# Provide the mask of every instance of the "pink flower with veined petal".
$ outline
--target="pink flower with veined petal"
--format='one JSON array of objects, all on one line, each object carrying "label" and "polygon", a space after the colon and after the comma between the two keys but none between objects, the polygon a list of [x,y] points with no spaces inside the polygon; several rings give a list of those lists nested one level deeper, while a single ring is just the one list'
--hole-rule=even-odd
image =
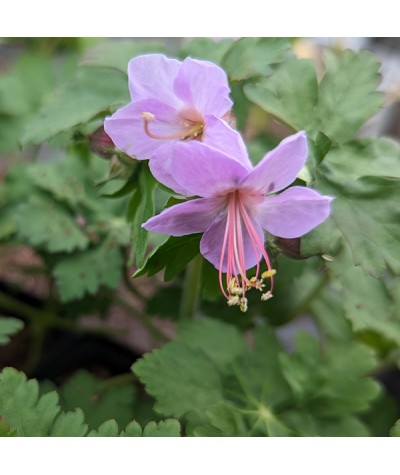
[{"label": "pink flower with veined petal", "polygon": [[[200,244],[200,253],[219,270],[219,279],[221,290],[230,305],[239,305],[243,312],[247,309],[246,291],[254,287],[262,292],[262,301],[272,297],[274,271],[264,247],[264,229],[276,236],[284,238],[300,237],[324,221],[329,215],[332,198],[305,187],[295,186],[287,189],[278,195],[271,194],[284,189],[293,182],[306,161],[308,153],[307,138],[303,131],[285,139],[255,166],[247,165],[247,156],[233,158],[229,155],[200,143],[177,143],[173,147],[170,163],[177,183],[186,196],[196,195],[200,197],[171,207],[144,223],[143,227],[149,231],[176,236],[204,232]],[[163,182],[165,170],[159,166],[161,160],[152,160],[150,164],[151,170],[158,180]],[[265,260],[268,270],[260,275],[260,258]],[[256,266],[255,276],[248,278],[245,271]],[[270,278],[270,289],[264,293],[264,278]],[[223,273],[227,273],[224,284]]]}]

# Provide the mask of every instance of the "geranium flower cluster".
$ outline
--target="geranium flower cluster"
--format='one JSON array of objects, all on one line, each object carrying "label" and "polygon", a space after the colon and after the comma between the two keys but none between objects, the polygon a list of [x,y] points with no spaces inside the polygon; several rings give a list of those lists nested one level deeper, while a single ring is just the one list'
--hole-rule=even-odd
[{"label": "geranium flower cluster", "polygon": [[[284,238],[300,237],[324,221],[329,215],[332,198],[305,187],[295,186],[288,188],[304,165],[308,155],[306,132],[300,132],[285,139],[254,167],[251,162],[241,135],[228,124],[232,104],[227,76],[223,70],[213,63],[187,58],[181,62],[156,53],[133,58],[128,65],[129,87],[132,101],[105,120],[105,129],[117,148],[136,159],[149,159],[150,170],[158,181],[190,200],[166,209],[143,224],[145,230],[176,236],[204,232],[200,244],[200,253],[218,269],[221,291],[229,305],[238,305],[243,312],[247,310],[246,294],[251,288],[261,292],[261,301],[272,297],[275,271],[272,267],[264,245],[264,229],[273,235]],[[261,272],[261,259],[264,259],[267,271]],[[249,278],[247,271],[254,266],[255,274]],[[265,282],[268,278],[269,284],[268,291]]]}]

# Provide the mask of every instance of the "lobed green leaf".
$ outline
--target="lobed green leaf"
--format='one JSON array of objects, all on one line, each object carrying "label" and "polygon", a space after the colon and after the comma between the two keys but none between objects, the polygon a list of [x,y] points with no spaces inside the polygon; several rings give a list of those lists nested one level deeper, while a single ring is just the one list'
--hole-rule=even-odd
[{"label": "lobed green leaf", "polygon": [[24,326],[24,322],[18,319],[10,317],[0,317],[0,345],[5,345],[10,341],[10,337],[19,332]]},{"label": "lobed green leaf", "polygon": [[65,302],[76,299],[80,299],[86,294],[95,294],[102,285],[113,289],[117,287],[120,281],[123,264],[123,257],[119,249],[104,243],[96,248],[88,250],[82,253],[77,253],[71,256],[59,260],[53,269],[53,274],[56,280],[57,286],[61,301]]}]

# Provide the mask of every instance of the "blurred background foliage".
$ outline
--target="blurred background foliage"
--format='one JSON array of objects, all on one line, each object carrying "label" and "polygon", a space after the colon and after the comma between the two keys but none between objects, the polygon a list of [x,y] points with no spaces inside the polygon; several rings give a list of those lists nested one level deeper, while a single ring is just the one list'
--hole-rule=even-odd
[{"label": "blurred background foliage", "polygon": [[[153,39],[55,38],[2,38],[0,44],[0,312],[0,375],[0,436],[44,436],[380,436],[399,435],[400,399],[400,206],[399,169],[400,77],[399,44],[377,38],[329,39],[244,38],[240,39],[180,38]],[[226,70],[231,84],[235,124],[243,135],[254,163],[292,131],[306,130],[310,140],[310,156],[297,182],[336,197],[331,219],[299,240],[268,238],[267,245],[278,271],[274,298],[266,303],[250,299],[248,314],[227,306],[220,293],[216,270],[199,256],[199,235],[176,238],[148,234],[139,226],[149,217],[180,199],[154,181],[146,165],[117,152],[102,127],[104,118],[129,101],[126,68],[130,57],[149,52],[160,52],[182,59],[189,56],[216,62]]]}]

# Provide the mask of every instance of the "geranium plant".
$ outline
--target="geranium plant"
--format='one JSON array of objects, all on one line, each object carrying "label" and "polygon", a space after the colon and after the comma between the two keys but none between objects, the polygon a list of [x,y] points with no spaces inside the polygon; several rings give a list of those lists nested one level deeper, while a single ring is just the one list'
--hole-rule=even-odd
[{"label": "geranium plant", "polygon": [[360,131],[367,120],[383,109],[378,60],[371,51],[325,51],[318,73],[314,60],[296,58],[294,45],[302,39],[254,38],[215,40],[202,38],[179,41],[180,47],[166,52],[163,43],[123,40],[53,44],[35,49],[38,43],[14,60],[0,79],[0,151],[7,161],[0,187],[0,436],[374,436],[399,435],[400,409],[387,378],[397,377],[400,343],[400,229],[399,144],[387,138],[361,138]]}]

